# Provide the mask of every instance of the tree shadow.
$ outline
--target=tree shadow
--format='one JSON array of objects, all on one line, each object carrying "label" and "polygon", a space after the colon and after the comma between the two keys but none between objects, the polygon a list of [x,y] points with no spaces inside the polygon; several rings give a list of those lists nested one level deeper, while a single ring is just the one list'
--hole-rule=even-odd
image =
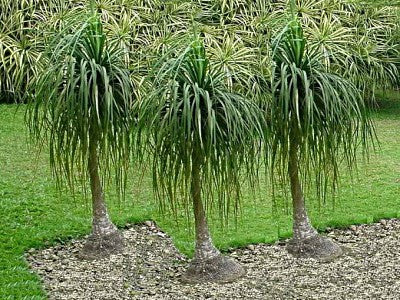
[{"label": "tree shadow", "polygon": [[373,115],[379,119],[400,119],[400,91],[382,91],[376,94],[376,103],[374,106],[374,110]]}]

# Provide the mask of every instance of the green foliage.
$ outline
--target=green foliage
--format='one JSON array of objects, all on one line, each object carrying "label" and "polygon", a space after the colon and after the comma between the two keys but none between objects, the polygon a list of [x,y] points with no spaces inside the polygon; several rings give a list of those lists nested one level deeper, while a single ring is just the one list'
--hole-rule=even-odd
[{"label": "green foliage", "polygon": [[[67,190],[59,191],[55,183],[48,163],[49,157],[47,146],[39,153],[37,148],[27,145],[28,138],[24,122],[24,115],[25,105],[0,105],[0,238],[0,299],[47,299],[46,294],[38,275],[29,269],[23,255],[31,248],[44,248],[54,245],[67,242],[74,238],[81,237],[90,232],[92,214],[84,194],[78,190],[74,195]],[[150,181],[146,179],[140,180],[140,172],[130,174],[129,200],[122,205],[113,188],[106,190],[108,207],[114,223],[122,228],[127,222],[134,223],[150,219],[156,207],[147,200],[153,198]],[[140,189],[137,185],[141,182]]]},{"label": "green foliage", "polygon": [[188,189],[193,168],[202,167],[202,179],[203,193],[206,203],[215,202],[222,215],[227,214],[233,202],[236,210],[240,194],[241,178],[240,170],[245,169],[248,176],[253,179],[256,174],[256,165],[259,154],[259,140],[262,135],[263,115],[254,102],[237,93],[232,92],[226,83],[226,72],[218,65],[214,65],[209,61],[203,42],[195,37],[183,51],[179,45],[167,53],[154,67],[151,78],[152,84],[148,96],[143,99],[139,112],[139,137],[143,137],[137,144],[152,150],[154,177],[154,181],[158,196],[163,208],[165,199],[169,200],[172,208],[176,211],[179,196],[176,191],[183,191],[183,203],[187,204],[189,197]]},{"label": "green foliage", "polygon": [[398,6],[400,3],[400,1],[396,0],[373,0],[375,1],[369,0],[354,0],[355,3],[359,3],[363,5],[378,6]]},{"label": "green foliage", "polygon": [[[66,190],[61,197],[53,181],[48,164],[48,151],[42,151],[39,156],[31,155],[35,149],[27,148],[24,124],[24,105],[17,110],[16,105],[0,105],[0,292],[3,299],[41,299],[46,297],[39,277],[31,272],[23,258],[23,253],[32,248],[44,248],[50,245],[62,243],[74,238],[79,238],[90,232],[91,213],[81,194],[76,194],[74,199]],[[400,125],[400,104],[398,91],[384,95],[379,95],[379,108],[373,116],[381,144],[378,152],[371,155],[369,164],[361,165],[353,180],[343,172],[340,188],[336,197],[334,211],[331,205],[319,206],[318,201],[310,194],[307,202],[313,225],[322,230],[327,227],[344,227],[352,224],[370,222],[385,218],[400,217],[400,185],[399,181],[400,139],[396,139]],[[274,242],[278,239],[291,236],[291,216],[281,201],[277,201],[277,213],[273,214],[268,184],[261,178],[261,192],[254,193],[245,185],[242,190],[243,198],[242,214],[238,219],[237,228],[232,221],[230,226],[221,228],[218,212],[213,212],[209,217],[210,227],[215,244],[222,250],[254,243]],[[153,198],[151,179],[151,174],[145,173],[145,178],[141,180],[141,172],[131,169],[128,185],[130,187],[123,205],[118,205],[117,197],[108,189],[107,193],[108,207],[114,223],[122,226],[128,222],[132,223],[152,219],[156,221],[163,231],[169,234],[180,251],[186,254],[192,253],[194,248],[193,233],[184,226],[178,226],[174,219],[161,217],[157,212],[156,206],[148,201]],[[277,189],[275,197],[283,197],[283,191]],[[185,214],[180,213],[180,223],[184,223]]]},{"label": "green foliage", "polygon": [[130,154],[130,136],[133,119],[132,111],[134,90],[130,78],[130,74],[123,59],[125,53],[120,48],[118,42],[108,40],[105,33],[99,16],[92,11],[88,14],[79,14],[65,21],[65,28],[54,37],[49,47],[48,67],[32,85],[32,93],[34,97],[28,108],[27,122],[34,138],[41,144],[43,139],[49,142],[50,148],[50,162],[55,174],[60,181],[65,177],[72,188],[77,176],[76,170],[80,172],[82,180],[86,181],[89,144],[94,142],[100,155],[100,168],[106,179],[110,178],[110,172],[115,169],[116,175],[116,181],[119,188],[123,187]]},{"label": "green foliage", "polygon": [[[287,0],[270,1],[222,0],[189,1],[167,0],[95,0],[95,7],[105,28],[108,42],[104,48],[125,49],[114,57],[124,70],[129,65],[131,79],[138,95],[147,96],[149,82],[142,83],[148,68],[162,54],[171,59],[167,52],[174,40],[180,39],[195,23],[199,34],[204,40],[211,70],[219,70],[222,86],[232,94],[258,94],[265,88],[262,79],[276,78],[281,68],[271,73],[273,63],[271,39],[286,20],[290,10]],[[335,93],[341,96],[341,88],[336,91],[338,77],[349,79],[354,84],[341,83],[354,92],[354,85],[363,90],[366,100],[380,87],[390,88],[398,85],[399,32],[399,10],[397,6],[373,5],[344,0],[296,0],[297,15],[302,25],[308,48],[321,61],[314,64],[300,60],[301,65],[317,67],[323,84],[328,84],[330,96],[309,97],[315,105],[327,102],[331,113],[343,111],[333,102]],[[20,257],[28,247],[44,246],[46,242],[84,234],[89,227],[89,217],[81,206],[72,207],[70,196],[54,202],[57,195],[48,172],[34,174],[30,152],[23,152],[22,118],[2,115],[0,153],[1,235],[4,240],[0,243],[1,261],[0,294],[18,298],[39,294],[38,279],[27,271]],[[87,0],[0,0],[0,96],[19,101],[29,84],[47,75],[55,85],[64,74],[60,71],[72,66],[76,56],[82,55],[82,61],[86,61],[89,51],[73,52],[68,44],[78,34],[85,35],[90,29],[84,30],[72,16],[82,16]],[[345,175],[335,210],[317,214],[318,202],[310,198],[311,216],[319,228],[368,221],[384,216],[395,217],[399,206],[397,176],[398,146],[393,137],[398,127],[398,106],[382,102],[383,109],[378,116],[378,133],[382,142],[382,155],[376,156],[361,174],[362,178],[353,186]],[[47,131],[53,153],[52,160],[57,174],[68,173],[67,178],[86,168],[84,144],[88,142],[87,118],[101,122],[104,171],[109,175],[115,154],[121,158],[128,154],[129,149],[123,148],[129,141],[124,137],[120,138],[107,116],[116,116],[120,121],[122,103],[116,98],[111,103],[112,112],[100,105],[99,109],[111,112],[92,118],[94,109],[81,117],[76,111],[86,111],[70,98],[57,102],[58,89],[54,88],[51,95],[37,111],[36,117],[44,119],[33,129],[39,139]],[[244,186],[244,216],[238,232],[231,228],[216,230],[221,218],[212,214],[211,218],[213,236],[218,246],[224,248],[255,242],[263,242],[290,235],[290,222],[283,204],[278,203],[278,215],[272,216],[266,195],[254,195]],[[318,171],[334,174],[334,161],[329,157],[340,153],[339,157],[353,160],[354,145],[343,152],[333,147],[326,149],[320,145],[344,145],[336,133],[324,136],[312,132],[307,136],[313,143],[305,156],[312,163],[312,151],[319,151],[321,158],[315,162]],[[180,249],[187,253],[192,251],[191,235],[184,228],[158,216],[155,217],[172,236]],[[48,68],[51,64],[43,51],[51,36],[63,37],[64,44],[53,43],[54,58],[63,51],[69,52],[59,69],[51,68],[55,76],[50,77]],[[84,82],[90,71],[75,62],[74,69],[80,72],[64,79],[73,90],[64,89],[64,85],[57,86],[70,95],[77,94],[73,80],[80,80],[88,91],[93,86]],[[143,196],[141,208],[127,209],[120,218],[120,225],[133,213],[149,212],[145,205],[152,196],[144,184],[147,195]],[[323,125],[323,114],[312,119],[308,117],[301,123],[308,129]],[[124,153],[112,154],[109,145],[116,135]],[[108,77],[110,86],[115,87],[107,66],[107,73],[95,72],[96,78],[103,82]],[[107,64],[104,58],[87,62],[87,66],[95,67]],[[177,114],[169,116],[176,126],[181,125],[177,117],[180,113],[178,104],[174,109]],[[169,184],[165,183],[158,190],[162,193],[179,195],[171,190],[166,191]],[[312,86],[308,72],[297,77]],[[301,67],[292,65],[284,72],[291,77],[289,70],[300,71]],[[329,117],[330,122],[339,121],[348,116],[347,111],[343,117]],[[185,178],[182,169],[177,168],[178,174],[169,178]],[[38,163],[40,169],[45,169],[47,156]],[[63,120],[72,116],[77,122],[62,124]],[[349,137],[348,132],[339,123],[339,132]],[[91,45],[83,39],[78,44],[84,48]],[[170,160],[171,164],[165,167],[172,173],[174,160]],[[161,96],[156,103],[170,104]],[[152,144],[156,141],[154,132],[148,139]],[[229,162],[224,156],[218,168]],[[57,157],[64,150],[70,156]],[[283,189],[277,191],[277,197],[282,198]],[[43,96],[52,86],[43,87]],[[136,183],[139,176],[133,176],[131,181]],[[276,148],[276,155],[286,151]],[[159,111],[159,115],[166,116],[167,111]],[[72,128],[79,129],[71,137]],[[236,194],[234,183],[230,192]],[[171,144],[166,144],[167,148],[175,150]],[[337,171],[343,171],[336,161]],[[227,194],[216,190],[215,195]],[[220,181],[206,187],[218,186]],[[215,201],[224,207],[224,201]],[[54,130],[44,130],[54,125]],[[373,1],[380,4],[387,1]],[[101,37],[95,39],[101,44]]]},{"label": "green foliage", "polygon": [[367,152],[369,143],[374,137],[374,129],[367,111],[364,101],[356,87],[348,80],[343,78],[339,75],[328,72],[322,62],[321,55],[315,47],[309,47],[303,33],[302,26],[295,16],[275,39],[273,43],[272,56],[275,65],[271,82],[273,99],[268,103],[269,123],[271,136],[268,156],[271,162],[271,178],[275,180],[274,172],[276,167],[280,170],[281,176],[285,177],[289,156],[289,148],[294,145],[299,149],[300,170],[304,182],[307,186],[314,178],[317,190],[324,194],[328,179],[332,179],[333,188],[337,182],[340,162],[344,161],[350,169],[355,166],[359,145]]},{"label": "green foliage", "polygon": [[41,67],[39,63],[42,51],[37,33],[33,27],[35,23],[34,18],[35,10],[32,6],[32,1],[25,0],[19,1],[1,0],[0,5],[1,9],[0,14],[0,102],[10,102],[21,98],[29,82],[39,74]]},{"label": "green foliage", "polygon": [[[171,41],[178,38],[190,29],[193,23],[197,24],[199,34],[204,37],[207,49],[213,52],[209,60],[224,60],[225,69],[230,72],[238,67],[238,60],[230,60],[232,49],[238,55],[243,55],[248,63],[248,69],[244,69],[244,64],[240,63],[241,72],[252,70],[253,75],[243,90],[258,92],[260,88],[256,75],[270,76],[271,59],[270,54],[271,38],[285,21],[290,9],[287,0],[269,1],[257,0],[253,1],[233,0],[214,1],[138,0],[95,0],[95,8],[99,13],[109,35],[118,40],[120,45],[129,53],[124,58],[131,68],[141,70],[140,75],[145,74],[145,70],[157,56],[167,50]],[[388,88],[398,85],[399,29],[399,9],[395,6],[379,6],[345,0],[333,1],[308,0],[310,1],[296,1],[296,10],[309,43],[317,46],[325,65],[334,72],[351,79],[358,86],[365,90],[366,97],[372,96],[375,89],[383,86]],[[23,0],[19,1],[1,0],[2,11],[0,15],[0,68],[2,75],[0,81],[0,93],[23,94],[27,84],[37,77],[47,64],[38,64],[48,38],[53,33],[62,30],[63,24],[72,15],[82,13],[88,0],[67,1],[63,0]],[[139,87],[141,83],[139,76],[133,76],[135,86]],[[12,97],[17,99],[19,94]]]}]

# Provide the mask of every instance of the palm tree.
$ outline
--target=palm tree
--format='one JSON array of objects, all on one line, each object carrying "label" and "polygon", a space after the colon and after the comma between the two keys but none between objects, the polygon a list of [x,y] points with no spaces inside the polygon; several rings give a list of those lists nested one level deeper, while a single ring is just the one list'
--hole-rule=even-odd
[{"label": "palm tree", "polygon": [[[324,63],[329,70],[349,79],[364,93],[364,97],[369,98],[374,95],[376,89],[397,87],[398,70],[397,61],[399,45],[398,40],[394,34],[399,23],[398,14],[400,10],[396,7],[383,7],[377,4],[381,1],[348,1],[344,0],[332,1],[309,0],[305,1],[296,0],[294,9],[302,25],[306,37],[310,46],[316,47],[321,55]],[[281,14],[290,12],[290,7],[287,0],[277,0],[274,5],[273,10]],[[367,5],[367,2],[374,2],[374,5]]]},{"label": "palm tree", "polygon": [[232,205],[236,206],[240,196],[241,174],[244,169],[251,179],[257,174],[253,163],[258,160],[259,140],[262,133],[262,114],[255,104],[241,96],[230,91],[226,79],[226,71],[209,63],[204,45],[200,38],[196,38],[183,50],[178,50],[180,46],[174,47],[155,64],[151,76],[152,86],[148,96],[142,101],[139,117],[139,144],[152,151],[153,170],[156,193],[161,204],[164,208],[167,202],[175,212],[181,199],[184,206],[192,202],[194,216],[196,241],[194,257],[182,279],[188,283],[207,282],[230,282],[245,274],[244,269],[234,261],[221,255],[220,251],[214,246],[208,228],[205,208],[218,208],[224,217]]},{"label": "palm tree", "polygon": [[268,107],[269,116],[268,120],[271,137],[268,149],[270,157],[272,173],[278,169],[283,177],[287,178],[290,184],[293,204],[293,237],[287,247],[288,251],[295,256],[325,259],[331,258],[341,255],[342,251],[340,247],[330,240],[320,236],[311,224],[307,214],[303,191],[304,186],[309,187],[313,178],[317,184],[317,190],[320,195],[325,195],[327,183],[330,179],[334,187],[337,183],[340,163],[344,161],[351,169],[355,164],[358,145],[362,145],[367,151],[369,138],[373,137],[374,130],[367,113],[364,102],[358,90],[352,83],[338,75],[327,72],[317,48],[309,48],[300,23],[295,16],[273,42],[273,53],[272,58],[275,64],[271,85],[273,98]]},{"label": "palm tree", "polygon": [[[54,38],[48,49],[50,54],[48,67],[33,85],[34,98],[29,105],[27,121],[34,138],[41,143],[44,137],[49,140],[51,166],[58,180],[65,179],[72,189],[77,182],[85,184],[89,178],[92,198],[92,207],[93,213],[92,232],[87,241],[83,250],[83,255],[88,258],[102,256],[120,250],[123,245],[122,237],[110,219],[106,207],[102,183],[107,182],[114,170],[118,189],[123,189],[130,151],[130,143],[131,109],[133,101],[133,91],[130,75],[123,61],[124,54],[118,47],[118,42],[108,41],[98,14],[92,9],[89,14],[79,14],[65,22],[65,29]],[[99,169],[104,177],[100,178]]]}]

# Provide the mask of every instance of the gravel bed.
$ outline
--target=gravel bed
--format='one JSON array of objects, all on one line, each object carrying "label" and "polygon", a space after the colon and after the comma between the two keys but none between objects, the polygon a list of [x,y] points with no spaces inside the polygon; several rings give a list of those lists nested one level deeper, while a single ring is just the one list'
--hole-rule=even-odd
[{"label": "gravel bed", "polygon": [[247,275],[242,279],[234,283],[224,284],[187,285],[180,283],[179,277],[185,270],[188,260],[175,249],[170,238],[149,221],[142,225],[136,225],[123,231],[126,243],[126,247],[122,253],[103,260],[82,261],[76,257],[82,245],[81,240],[39,251],[30,250],[26,257],[32,269],[39,274],[50,299],[230,299],[400,299],[400,220],[381,220],[378,224],[353,226],[345,230],[332,230],[326,234],[341,244],[345,251],[344,256],[332,262],[319,262],[312,259],[296,259],[287,254],[284,241],[271,245],[250,245],[244,249],[237,249],[228,254],[242,263],[247,269]]}]

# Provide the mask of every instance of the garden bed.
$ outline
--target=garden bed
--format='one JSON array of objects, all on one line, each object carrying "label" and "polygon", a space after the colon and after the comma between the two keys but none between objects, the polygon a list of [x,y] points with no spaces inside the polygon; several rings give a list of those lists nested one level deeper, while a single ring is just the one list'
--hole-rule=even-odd
[{"label": "garden bed", "polygon": [[296,259],[287,254],[284,240],[271,245],[264,244],[250,245],[243,249],[236,249],[227,254],[241,262],[247,269],[247,275],[237,282],[223,285],[214,284],[194,285],[181,284],[179,279],[187,264],[188,259],[177,251],[170,238],[152,223],[132,226],[123,232],[126,243],[123,253],[103,260],[83,261],[78,258],[78,254],[83,244],[83,240],[77,240],[65,245],[61,245],[40,251],[31,251],[27,255],[27,259],[32,269],[40,275],[50,299],[394,299],[400,297],[400,220],[393,219],[370,225],[352,226],[348,229],[327,231],[327,235],[338,242],[345,250],[345,255],[332,262],[319,262],[312,259]]}]

